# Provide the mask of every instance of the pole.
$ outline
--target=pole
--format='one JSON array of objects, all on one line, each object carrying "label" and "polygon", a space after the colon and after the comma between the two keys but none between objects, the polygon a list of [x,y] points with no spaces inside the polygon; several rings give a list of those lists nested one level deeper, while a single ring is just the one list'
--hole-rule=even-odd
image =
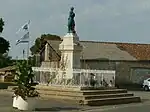
[{"label": "pole", "polygon": [[25,50],[23,48],[23,59],[25,59]]},{"label": "pole", "polygon": [[16,65],[18,61],[18,56],[16,56]]},{"label": "pole", "polygon": [[28,64],[29,52],[29,43],[28,41],[27,48],[27,64]]},{"label": "pole", "polygon": [[29,31],[29,38],[27,46],[27,66],[28,64],[28,63],[29,59],[28,61],[29,55],[29,49],[30,45],[29,47],[30,39],[30,34],[29,29],[30,19],[28,22],[28,27],[29,28],[25,29],[28,33]]},{"label": "pole", "polygon": [[[27,36],[27,33],[29,33],[29,24],[30,24],[30,19],[29,22],[22,26],[21,28],[17,31],[17,34],[22,28],[25,32],[28,32],[25,34],[24,37],[21,38],[17,43],[19,44],[21,42],[21,39],[23,39],[23,38],[27,38],[27,37],[25,37],[25,36]],[[29,37],[28,38],[29,38],[28,42],[27,42],[27,64],[28,64],[28,57],[29,57],[29,47],[30,47],[29,44],[30,43],[30,34],[28,34]],[[23,58],[24,58],[24,52],[26,52],[23,50]],[[16,45],[18,45],[16,44]],[[19,42],[19,43],[18,42]],[[26,43],[26,42],[25,42]]]},{"label": "pole", "polygon": [[27,64],[28,66],[29,58],[28,60],[29,56],[29,51],[30,47],[29,49],[30,45],[30,34],[29,30],[27,30],[29,33],[29,39],[27,45]]}]

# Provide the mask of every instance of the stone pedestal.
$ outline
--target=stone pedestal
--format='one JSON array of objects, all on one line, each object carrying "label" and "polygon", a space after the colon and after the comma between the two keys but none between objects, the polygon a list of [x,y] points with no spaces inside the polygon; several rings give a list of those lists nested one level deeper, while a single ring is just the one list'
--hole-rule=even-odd
[{"label": "stone pedestal", "polygon": [[62,59],[61,60],[61,64],[62,62],[67,72],[66,76],[69,78],[72,78],[73,76],[73,69],[80,69],[80,58],[81,54],[80,56],[82,50],[82,46],[79,41],[79,36],[78,38],[77,34],[73,33],[66,33],[68,34],[64,36],[63,39],[62,43],[59,46],[59,50],[61,51],[61,55]]},{"label": "stone pedestal", "polygon": [[45,46],[45,61],[49,61],[49,51],[48,42]]}]

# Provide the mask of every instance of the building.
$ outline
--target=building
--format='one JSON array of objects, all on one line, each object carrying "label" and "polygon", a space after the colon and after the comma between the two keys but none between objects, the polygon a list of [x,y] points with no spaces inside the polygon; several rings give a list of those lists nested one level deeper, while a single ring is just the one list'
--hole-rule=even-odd
[{"label": "building", "polygon": [[[149,64],[150,56],[150,45],[148,44],[127,43],[107,42],[84,41],[83,41],[80,41],[81,45],[83,46],[83,50],[80,57],[81,61],[81,68],[91,69],[106,70],[116,70],[116,83],[117,85],[136,84],[141,84],[144,79],[148,77],[150,77],[150,62]],[[41,67],[52,67],[56,68],[59,67],[59,62],[61,58],[61,54],[59,50],[59,45],[62,41],[48,40],[47,39],[47,43],[40,53],[41,61]]]},{"label": "building", "polygon": [[14,80],[16,68],[15,66],[10,66],[2,68],[0,70],[0,82],[12,82]]}]

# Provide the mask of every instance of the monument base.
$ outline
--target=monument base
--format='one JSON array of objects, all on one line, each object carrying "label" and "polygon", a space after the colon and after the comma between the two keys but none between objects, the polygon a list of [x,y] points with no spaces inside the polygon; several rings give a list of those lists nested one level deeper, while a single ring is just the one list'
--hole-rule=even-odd
[{"label": "monument base", "polygon": [[47,99],[48,98],[53,98],[65,100],[70,100],[79,104],[85,105],[96,106],[120,104],[133,103],[137,102],[141,102],[141,101],[140,97],[137,97],[132,94],[129,93],[128,94],[126,89],[107,88],[103,88],[99,87],[100,88],[90,87],[78,87],[56,86],[36,86],[37,91],[40,93],[40,96]]},{"label": "monument base", "polygon": [[59,49],[61,52],[61,59],[60,64],[61,62],[61,67],[63,66],[67,73],[66,72],[66,77],[71,78],[73,77],[73,69],[79,69],[81,68],[80,63],[80,58],[81,54],[80,56],[82,50],[82,46],[79,41],[79,38],[76,33],[67,33],[63,38],[63,40],[61,44],[59,45]]}]

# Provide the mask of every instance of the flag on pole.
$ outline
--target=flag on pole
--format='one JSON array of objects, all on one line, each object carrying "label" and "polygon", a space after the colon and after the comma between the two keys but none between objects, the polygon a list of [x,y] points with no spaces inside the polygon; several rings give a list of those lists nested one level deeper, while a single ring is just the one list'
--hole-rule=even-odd
[{"label": "flag on pole", "polygon": [[29,32],[28,32],[22,37],[20,37],[22,38],[16,41],[16,45],[18,45],[20,43],[28,43],[29,41]]},{"label": "flag on pole", "polygon": [[29,29],[30,19],[27,23],[22,26],[23,31],[24,30],[28,30]]},{"label": "flag on pole", "polygon": [[22,30],[28,31],[29,29],[30,20],[26,23],[16,32],[17,34]]},{"label": "flag on pole", "polygon": [[25,51],[23,48],[23,58],[24,60]]},{"label": "flag on pole", "polygon": [[23,48],[23,56],[25,54],[25,50]]}]

